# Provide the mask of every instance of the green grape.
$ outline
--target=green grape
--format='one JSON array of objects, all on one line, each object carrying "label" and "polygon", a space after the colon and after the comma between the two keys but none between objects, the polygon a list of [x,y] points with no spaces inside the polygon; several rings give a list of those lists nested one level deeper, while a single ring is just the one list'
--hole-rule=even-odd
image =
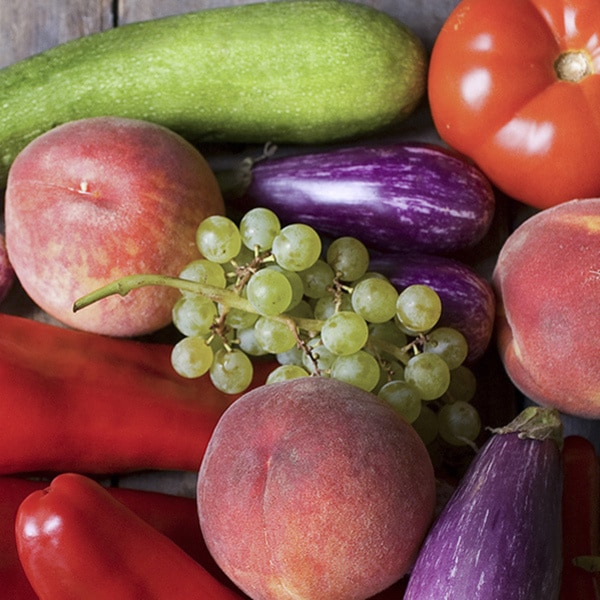
[{"label": "green grape", "polygon": [[381,279],[385,280],[389,282],[389,280],[384,274],[377,272],[371,271],[364,272],[366,273],[352,282],[354,286],[366,279],[374,278]]},{"label": "green grape", "polygon": [[296,345],[296,337],[294,333],[287,324],[283,323],[272,318],[262,316],[256,322],[254,326],[254,331],[256,340],[260,347],[269,353],[276,354],[288,351]]},{"label": "green grape", "polygon": [[331,367],[331,377],[335,379],[349,383],[370,392],[375,387],[379,380],[380,372],[379,364],[373,356],[363,350],[359,351],[349,355],[339,356],[335,359]]},{"label": "green grape", "polygon": [[255,259],[255,255],[253,251],[249,249],[246,246],[242,246],[238,254],[230,261],[232,266],[235,267],[248,265]]},{"label": "green grape", "polygon": [[224,216],[218,215],[214,215],[205,219],[199,226],[196,233],[196,244],[202,255],[209,260],[221,264],[228,262],[240,252],[241,246],[241,238],[239,230],[236,224],[230,219]]},{"label": "green grape", "polygon": [[270,250],[272,246],[274,238],[278,235],[281,229],[280,221],[276,214],[268,208],[258,207],[250,210],[243,216],[240,222],[239,229],[244,246],[254,251],[257,247],[259,252],[264,252]]},{"label": "green grape", "polygon": [[286,314],[293,317],[298,318],[310,319],[314,318],[314,314],[313,309],[307,301],[303,299],[297,304],[291,308],[286,310]]},{"label": "green grape", "polygon": [[422,403],[419,415],[413,423],[411,424],[425,445],[429,445],[436,440],[439,431],[437,414],[428,406]]},{"label": "green grape", "polygon": [[293,365],[302,366],[303,364],[304,350],[297,345],[287,351],[281,353],[277,353],[276,357],[277,361],[281,365]]},{"label": "green grape", "polygon": [[450,383],[447,391],[443,398],[447,402],[454,402],[459,401],[470,402],[475,395],[477,384],[475,375],[472,370],[464,365],[462,365],[450,371]]},{"label": "green grape", "polygon": [[394,321],[389,321],[384,323],[372,324],[369,325],[370,337],[373,342],[376,346],[378,351],[382,357],[393,358],[392,355],[376,345],[378,340],[380,340],[387,344],[391,344],[400,350],[408,344],[408,339],[406,334],[402,331],[399,328]]},{"label": "green grape", "polygon": [[[236,329],[243,329],[252,327],[258,318],[258,315],[252,312],[247,311],[240,308],[230,307],[223,304],[218,305],[219,314],[222,315],[225,311],[225,324],[231,328]],[[239,291],[240,297],[247,297],[247,291],[245,287]],[[233,291],[236,287],[233,285],[229,285],[228,289]]]},{"label": "green grape", "polygon": [[213,335],[205,336],[208,343],[212,349],[214,354],[215,354],[220,350],[233,345],[236,336],[236,332],[229,328],[227,330],[219,335],[215,334]]},{"label": "green grape", "polygon": [[[187,264],[180,273],[179,278],[221,288],[225,288],[226,284],[226,275],[224,269],[220,264],[212,262],[206,259],[197,259]],[[186,296],[193,295],[197,293],[182,290],[182,294]]]},{"label": "green grape", "polygon": [[440,318],[442,310],[442,305],[441,300],[437,292],[427,285],[415,284],[407,287],[398,296],[396,307],[396,315],[401,325],[410,333],[420,333],[428,331],[434,327]]},{"label": "green grape", "polygon": [[455,369],[463,363],[468,354],[468,345],[465,336],[454,328],[446,327],[440,327],[433,330],[427,334],[427,340],[423,346],[423,351],[437,354],[443,358],[448,365],[449,369]]},{"label": "green grape", "polygon": [[208,334],[214,322],[217,315],[217,307],[213,301],[203,296],[196,295],[194,296],[184,296],[178,299],[172,309],[172,321],[176,328],[182,333],[187,336],[203,336]]},{"label": "green grape", "polygon": [[336,298],[331,294],[316,300],[314,307],[314,318],[320,320],[326,320],[337,311],[352,311],[352,304],[350,295],[346,293],[342,293],[339,299],[340,302],[339,307],[336,303]]},{"label": "green grape", "polygon": [[396,303],[399,295],[396,289],[389,281],[375,277],[369,277],[354,285],[351,297],[353,310],[370,323],[382,323],[387,322],[394,318],[396,311]]},{"label": "green grape", "polygon": [[251,328],[259,317],[259,315],[236,308],[228,308],[225,318],[225,324],[234,329],[240,329]]},{"label": "green grape", "polygon": [[397,361],[393,360],[385,360],[384,364],[387,375],[390,380],[404,379],[404,365]]},{"label": "green grape", "polygon": [[442,439],[448,443],[455,446],[461,446],[471,444],[478,436],[481,429],[481,421],[478,413],[476,409],[473,405],[463,401],[457,401],[449,404],[444,404],[437,414],[438,422],[439,434]]},{"label": "green grape", "polygon": [[209,372],[211,381],[216,388],[225,393],[232,394],[240,393],[246,390],[252,381],[253,373],[253,366],[251,360],[243,351],[237,349],[229,350],[223,349],[216,352]]},{"label": "green grape", "polygon": [[405,381],[401,380],[392,380],[384,385],[378,392],[378,396],[386,402],[409,423],[413,423],[417,419],[421,412],[422,403],[419,395],[413,387]]},{"label": "green grape", "polygon": [[450,371],[445,361],[439,355],[428,353],[422,353],[411,357],[405,367],[404,374],[405,380],[415,388],[423,400],[428,401],[438,398],[444,394],[448,388],[450,380]]},{"label": "green grape", "polygon": [[236,338],[239,349],[251,356],[257,357],[267,355],[269,352],[265,350],[257,339],[254,327],[247,328],[236,330]]},{"label": "green grape", "polygon": [[304,288],[302,280],[297,272],[287,270],[278,265],[269,265],[267,268],[276,270],[284,274],[290,283],[292,290],[292,298],[286,312],[298,305],[303,300],[304,294]]},{"label": "green grape", "polygon": [[322,243],[319,235],[311,226],[300,223],[296,223],[284,227],[274,239],[272,247],[272,253],[279,265],[285,269],[292,271],[301,271],[307,269],[317,261],[321,253]]},{"label": "green grape", "polygon": [[378,383],[372,391],[376,394],[386,384],[395,380],[404,380],[404,368],[402,364],[396,361],[387,359],[382,359],[377,355],[380,366],[380,375]]},{"label": "green grape", "polygon": [[321,330],[321,338],[325,346],[333,353],[337,355],[349,355],[358,351],[364,347],[367,341],[369,333],[368,326],[365,320],[359,315],[350,311],[339,311],[326,320]]},{"label": "green grape", "polygon": [[308,341],[307,345],[310,355],[306,352],[303,356],[303,365],[311,375],[312,374],[328,375],[332,365],[337,356],[325,347],[319,335],[315,337]]},{"label": "green grape", "polygon": [[308,376],[308,372],[303,368],[297,365],[291,364],[286,364],[275,368],[268,376],[266,380],[267,384],[275,383],[292,379]]},{"label": "green grape", "polygon": [[303,294],[309,298],[321,298],[330,295],[329,290],[333,284],[334,278],[334,273],[332,268],[322,259],[318,259],[313,265],[308,268],[298,272],[303,284]]},{"label": "green grape", "polygon": [[271,316],[275,316],[285,312],[289,306],[293,296],[292,287],[287,277],[282,273],[274,269],[267,269],[266,268],[258,271],[251,276],[246,286],[247,298],[255,310],[262,315]]},{"label": "green grape", "polygon": [[347,236],[338,238],[331,243],[327,250],[326,257],[327,262],[342,281],[354,281],[365,275],[369,264],[370,258],[368,250],[364,244],[355,238]]},{"label": "green grape", "polygon": [[213,350],[204,337],[196,336],[183,338],[174,345],[171,352],[171,363],[174,370],[180,375],[187,378],[198,378],[208,372],[213,361]]}]

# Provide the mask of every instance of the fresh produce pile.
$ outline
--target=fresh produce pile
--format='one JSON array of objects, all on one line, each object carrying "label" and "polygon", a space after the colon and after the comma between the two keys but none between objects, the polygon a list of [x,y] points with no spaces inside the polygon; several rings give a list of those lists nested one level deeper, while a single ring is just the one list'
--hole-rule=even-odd
[{"label": "fresh produce pile", "polygon": [[253,381],[253,357],[272,356],[280,364],[266,377],[269,383],[313,375],[341,380],[376,394],[392,405],[405,420],[414,424],[426,444],[431,444],[439,437],[447,444],[458,446],[473,444],[480,434],[481,424],[477,410],[469,403],[475,395],[475,375],[463,364],[469,354],[467,339],[458,329],[438,325],[443,310],[441,298],[430,285],[412,284],[398,291],[386,276],[370,270],[369,249],[357,239],[349,236],[333,239],[323,254],[320,235],[306,223],[292,223],[282,228],[277,215],[268,208],[256,207],[245,213],[238,225],[227,216],[213,215],[200,223],[195,240],[203,257],[185,266],[179,278],[145,275],[125,277],[74,302],[77,311],[113,293],[124,295],[141,285],[165,285],[179,287],[183,294],[173,307],[173,324],[185,337],[174,344],[171,359],[175,371],[184,377],[200,377],[208,372],[212,384],[222,392],[233,394],[243,393]]},{"label": "fresh produce pile", "polygon": [[[580,87],[594,99],[596,31],[558,23],[600,22],[597,6],[534,8],[520,1],[461,0],[440,32],[430,57],[410,28],[379,11],[344,0],[294,0],[215,9],[130,25],[75,40],[0,70],[0,178],[5,188],[4,236],[0,240],[0,303],[22,291],[52,323],[0,313],[0,498],[0,579],[9,598],[156,598],[357,600],[464,598],[585,599],[600,598],[600,466],[591,440],[564,432],[563,415],[596,419],[600,414],[598,285],[600,281],[600,236],[597,169],[584,168],[595,135],[565,109]],[[195,499],[111,486],[126,474],[170,470],[195,476]],[[389,140],[424,102],[425,94],[442,144]],[[515,407],[485,380],[490,358],[498,360],[511,392],[518,390],[533,405]],[[521,205],[534,214],[494,246],[496,216]],[[512,70],[541,64],[524,103]],[[219,144],[240,149],[224,169],[204,157]],[[492,273],[474,266],[488,243],[497,257]],[[522,45],[519,27],[544,35]],[[487,421],[500,395],[502,423]]]}]

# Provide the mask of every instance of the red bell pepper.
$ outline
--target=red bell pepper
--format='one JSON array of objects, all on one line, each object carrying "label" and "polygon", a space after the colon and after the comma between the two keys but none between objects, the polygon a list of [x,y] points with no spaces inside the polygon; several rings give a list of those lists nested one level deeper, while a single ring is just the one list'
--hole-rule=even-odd
[{"label": "red bell pepper", "polygon": [[173,542],[139,517],[94,480],[79,474],[65,473],[55,477],[49,487],[34,492],[24,499],[17,512],[15,526],[17,550],[24,570],[34,590],[41,600],[68,600],[72,599],[101,600],[130,600],[135,597],[150,600],[184,600],[201,598],[205,600],[241,600],[244,595],[221,583]]},{"label": "red bell pepper", "polygon": [[[235,587],[215,563],[206,546],[200,530],[195,499],[148,491],[126,489],[108,486],[107,491],[150,525],[171,539],[216,578],[230,587]],[[37,600],[38,596],[34,592],[24,572],[18,556],[15,537],[15,520],[19,506],[28,495],[48,487],[48,481],[32,480],[17,477],[5,476],[0,478],[0,579],[3,597],[21,600]]]},{"label": "red bell pepper", "polygon": [[565,437],[563,451],[563,468],[564,476],[562,514],[563,538],[563,567],[560,600],[600,600],[600,574],[589,572],[573,564],[573,559],[579,556],[597,556],[600,551],[600,469],[597,455],[593,444],[584,437],[575,435]]},{"label": "red bell pepper", "polygon": [[[194,471],[198,469],[208,441],[220,416],[236,397],[219,392],[206,376],[199,379],[185,379],[176,374],[170,365],[170,345],[106,337],[91,333],[72,330],[0,313],[0,474],[74,471],[84,473],[112,473],[149,469]],[[274,362],[257,362],[253,386],[263,383]]]}]

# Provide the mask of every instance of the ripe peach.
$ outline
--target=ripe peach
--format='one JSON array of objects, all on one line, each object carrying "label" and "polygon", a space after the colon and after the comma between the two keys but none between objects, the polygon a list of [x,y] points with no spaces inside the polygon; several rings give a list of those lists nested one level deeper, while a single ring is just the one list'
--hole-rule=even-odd
[{"label": "ripe peach", "polygon": [[493,276],[493,283],[498,296],[497,341],[504,366],[513,383],[527,397],[540,404],[557,408],[565,413],[596,419],[600,417],[600,198],[571,201],[537,213],[525,221],[509,236],[500,252]]},{"label": "ripe peach", "polygon": [[201,527],[212,556],[234,583],[254,600],[359,600],[368,598],[399,580],[410,569],[433,516],[435,501],[435,480],[428,452],[415,431],[375,396],[349,384],[322,377],[309,377],[263,386],[245,394],[227,409],[214,431],[198,475],[197,500]]},{"label": "ripe peach", "polygon": [[98,117],[75,121],[59,126],[36,138],[18,155],[9,172],[5,204],[6,243],[10,261],[25,292],[45,311],[66,325],[107,335],[128,336],[150,333],[168,324],[178,291],[162,287],[151,287],[135,290],[125,297],[110,297],[74,314],[72,308],[75,299],[125,275],[140,273],[178,274],[183,266],[200,255],[195,245],[195,231],[205,216],[224,212],[224,204],[215,176],[200,152],[177,134],[159,125],[137,120],[111,117]]}]

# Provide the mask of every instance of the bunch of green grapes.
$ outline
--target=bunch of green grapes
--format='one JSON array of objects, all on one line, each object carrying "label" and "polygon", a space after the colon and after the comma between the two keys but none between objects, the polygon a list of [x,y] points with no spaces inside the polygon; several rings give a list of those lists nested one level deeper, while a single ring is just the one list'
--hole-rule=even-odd
[{"label": "bunch of green grapes", "polygon": [[475,377],[463,363],[469,351],[465,337],[455,329],[438,325],[443,305],[436,291],[425,285],[412,285],[399,292],[384,275],[369,271],[370,255],[363,243],[352,237],[337,238],[326,249],[314,228],[300,222],[283,227],[274,211],[256,207],[245,214],[238,224],[224,216],[212,216],[200,223],[195,240],[203,257],[187,265],[180,274],[180,279],[195,282],[214,293],[204,294],[185,289],[173,309],[173,323],[184,336],[173,348],[172,365],[183,377],[197,377],[207,374],[218,389],[231,394],[243,392],[253,380],[253,357],[275,356],[279,364],[269,375],[267,383],[311,375],[336,378],[374,393],[388,403],[417,430],[427,444],[439,438],[454,446],[471,445],[480,432],[480,417],[470,401],[475,394]]}]

